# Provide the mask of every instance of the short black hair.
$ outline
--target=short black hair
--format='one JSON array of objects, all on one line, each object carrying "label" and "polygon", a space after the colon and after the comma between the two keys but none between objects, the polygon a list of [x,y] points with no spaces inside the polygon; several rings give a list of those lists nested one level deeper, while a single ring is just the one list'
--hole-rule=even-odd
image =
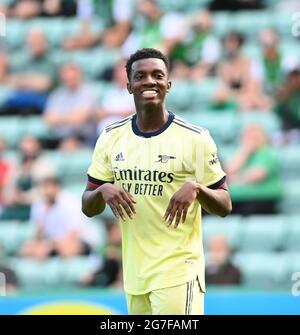
[{"label": "short black hair", "polygon": [[158,50],[153,48],[143,48],[138,50],[129,57],[126,64],[126,71],[128,79],[130,82],[130,78],[132,69],[132,65],[135,61],[143,59],[152,58],[157,58],[163,60],[166,66],[168,73],[169,71],[170,65],[168,57]]}]

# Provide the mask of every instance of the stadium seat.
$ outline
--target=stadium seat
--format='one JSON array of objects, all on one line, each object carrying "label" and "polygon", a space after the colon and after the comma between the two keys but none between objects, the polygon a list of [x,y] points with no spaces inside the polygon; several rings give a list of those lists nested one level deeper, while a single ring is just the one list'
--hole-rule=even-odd
[{"label": "stadium seat", "polygon": [[6,36],[8,36],[5,41],[6,41],[8,49],[15,49],[24,46],[26,37],[30,24],[28,21],[24,21],[12,18],[8,19],[10,20],[6,20]]},{"label": "stadium seat", "polygon": [[300,147],[296,145],[287,145],[283,147],[281,147],[276,149],[277,156],[280,162],[281,168],[282,177],[285,181],[288,180],[293,180],[298,179],[299,175],[300,167]]},{"label": "stadium seat", "polygon": [[75,153],[77,154],[71,153],[64,153],[57,151],[47,151],[45,154],[45,158],[53,163],[53,167],[54,166],[65,183],[73,182],[77,183],[81,182],[85,183],[86,179],[86,173],[91,161],[92,152],[89,150],[81,150]]},{"label": "stadium seat", "polygon": [[49,127],[48,127],[40,116],[27,116],[21,123],[21,130],[22,136],[29,135],[35,136],[36,137],[40,139],[45,139],[51,137],[51,131]]},{"label": "stadium seat", "polygon": [[300,208],[299,204],[300,194],[300,182],[298,178],[297,178],[289,180],[285,180],[283,184],[284,188],[284,193],[283,198],[280,204],[280,209],[283,213],[290,214],[300,214]]},{"label": "stadium seat", "polygon": [[1,116],[0,129],[0,136],[4,138],[9,148],[16,147],[20,140],[22,136],[21,129],[21,123],[22,121],[17,117],[13,117]]},{"label": "stadium seat", "polygon": [[234,263],[241,269],[243,277],[243,283],[246,287],[256,289],[277,289],[289,286],[288,277],[289,270],[284,253],[237,253],[234,257]]},{"label": "stadium seat", "polygon": [[[0,107],[1,107],[2,107],[7,100],[7,99],[11,93],[12,91],[10,87],[1,85],[0,88]],[[1,113],[1,108],[0,108],[0,115]]]},{"label": "stadium seat", "polygon": [[208,4],[209,0],[196,0],[192,1],[180,0],[175,1],[169,0],[158,0],[161,9],[165,12],[185,12],[185,13],[202,8],[204,8]]},{"label": "stadium seat", "polygon": [[262,29],[270,26],[272,18],[269,11],[239,11],[239,12],[231,15],[230,26],[231,30],[240,32],[245,35],[255,35]]},{"label": "stadium seat", "polygon": [[286,242],[287,228],[288,223],[285,215],[254,215],[244,219],[242,224],[240,246],[240,250],[244,252],[268,252],[282,250]]},{"label": "stadium seat", "polygon": [[[300,252],[300,215],[293,215],[295,216],[290,216],[289,221],[290,222],[287,222],[288,227],[288,231],[285,249],[289,252]],[[299,270],[300,272],[300,268],[299,266]]]},{"label": "stadium seat", "polygon": [[3,248],[4,254],[9,255],[13,255],[17,254],[21,246],[25,241],[30,239],[33,235],[34,231],[34,227],[31,223],[27,222],[7,221],[0,221],[0,244]]},{"label": "stadium seat", "polygon": [[242,226],[241,217],[236,215],[234,216],[229,216],[221,219],[221,218],[215,216],[209,215],[202,218],[203,239],[205,248],[207,249],[209,241],[212,236],[221,234],[227,239],[233,251],[239,248],[241,230]]},{"label": "stadium seat", "polygon": [[[188,122],[190,122],[200,127],[207,128],[210,132],[217,144],[231,143],[235,141],[237,137],[236,135],[238,131],[238,119],[239,121],[238,115],[230,111],[214,113],[210,111],[201,110],[201,107],[197,110],[191,111],[183,113],[176,113],[182,117]],[[217,118],[218,122],[215,122]]]},{"label": "stadium seat", "polygon": [[21,283],[24,287],[34,287],[57,286],[74,284],[83,276],[89,273],[92,269],[90,259],[89,257],[78,257],[70,259],[64,259],[53,257],[41,262],[29,259],[13,258],[9,258],[7,262],[15,271]]},{"label": "stadium seat", "polygon": [[280,121],[276,115],[270,111],[247,111],[240,115],[239,124],[240,122],[240,127],[239,127],[241,130],[251,124],[258,124],[260,125],[266,130],[269,135],[273,135],[275,132],[279,131],[280,127],[281,126]]}]

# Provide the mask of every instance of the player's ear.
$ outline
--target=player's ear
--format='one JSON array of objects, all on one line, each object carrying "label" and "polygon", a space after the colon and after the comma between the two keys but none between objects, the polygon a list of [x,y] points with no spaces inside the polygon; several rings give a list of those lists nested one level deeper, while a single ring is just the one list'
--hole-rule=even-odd
[{"label": "player's ear", "polygon": [[170,90],[172,85],[172,82],[170,81],[168,81],[167,90],[167,94]]},{"label": "player's ear", "polygon": [[130,94],[134,93],[132,91],[130,82],[128,82],[127,85],[127,89]]}]

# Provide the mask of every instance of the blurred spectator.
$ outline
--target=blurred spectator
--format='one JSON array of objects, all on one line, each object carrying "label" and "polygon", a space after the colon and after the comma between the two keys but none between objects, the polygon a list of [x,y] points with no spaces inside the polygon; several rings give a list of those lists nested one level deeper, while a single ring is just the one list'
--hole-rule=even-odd
[{"label": "blurred spectator", "polygon": [[267,110],[271,108],[272,104],[271,99],[264,94],[261,87],[261,74],[258,65],[256,64],[243,54],[241,49],[244,42],[244,38],[240,33],[232,32],[225,36],[223,43],[224,49],[224,59],[219,63],[218,75],[222,82],[222,86],[217,92],[215,98],[215,104],[225,106],[229,104],[238,106],[242,110],[251,110],[255,109],[262,110]]},{"label": "blurred spectator", "polygon": [[47,41],[43,32],[34,28],[28,33],[27,40],[27,45],[28,53],[25,53],[18,65],[14,65],[13,73],[6,77],[6,83],[12,87],[15,91],[6,103],[6,108],[12,113],[40,113],[43,111],[46,101],[48,93],[53,86],[56,78],[56,67],[50,58],[47,51]]},{"label": "blurred spectator", "polygon": [[3,198],[4,208],[0,218],[3,220],[29,220],[30,212],[31,205],[36,196],[36,184],[42,179],[49,176],[53,176],[55,173],[54,166],[42,157],[42,150],[40,142],[34,137],[30,136],[26,136],[22,140],[19,146],[19,152],[21,163],[17,166],[15,170],[9,186],[9,192],[6,191]]},{"label": "blurred spectator", "polygon": [[225,237],[221,235],[214,235],[209,242],[209,248],[208,252],[209,254],[209,258],[206,267],[206,271],[205,275],[206,279],[206,283],[210,285],[238,285],[242,283],[242,275],[240,270],[232,263],[231,258],[230,247]]},{"label": "blurred spectator", "polygon": [[292,70],[288,75],[285,83],[279,88],[277,96],[277,104],[275,110],[281,120],[282,124],[282,132],[276,136],[275,141],[280,144],[291,143],[300,143],[300,115],[299,111],[300,101],[300,70]]},{"label": "blurred spectator", "polygon": [[73,137],[77,138],[82,141],[93,142],[95,135],[95,131],[92,119],[96,102],[96,95],[93,87],[84,81],[82,73],[79,67],[74,64],[66,64],[60,68],[60,75],[62,86],[53,91],[49,97],[44,114],[44,120],[51,128],[55,137],[54,141],[59,143],[68,138]]},{"label": "blurred spectator", "polygon": [[190,20],[186,35],[180,43],[175,48],[171,53],[172,67],[172,77],[182,79],[200,79],[210,74],[220,57],[220,46],[217,38],[213,36],[212,31],[213,19],[211,15],[208,11],[200,11],[195,13]]},{"label": "blurred spectator", "polygon": [[168,55],[182,39],[183,35],[183,19],[179,14],[171,13],[163,14],[156,0],[140,0],[137,7],[138,11],[136,21],[140,25],[132,31],[122,47],[122,52],[124,57],[127,58],[139,48],[148,47],[158,48]]},{"label": "blurred spectator", "polygon": [[100,134],[106,126],[134,113],[135,113],[135,107],[134,102],[132,96],[128,94],[127,85],[127,77],[125,69],[125,60],[119,61],[114,70],[113,77],[113,85],[104,95],[102,99],[99,107],[97,111],[97,119],[98,123],[97,130],[98,134]]},{"label": "blurred spectator", "polygon": [[277,33],[274,29],[269,28],[265,28],[260,32],[259,37],[260,42],[262,49],[262,60],[263,74],[265,85],[269,92],[275,93],[272,91],[277,88],[282,81],[283,75],[296,66],[298,61],[295,55],[287,54],[283,54],[280,48],[280,42],[279,37]]},{"label": "blurred spectator", "polygon": [[241,214],[245,215],[256,214],[275,214],[278,210],[277,206],[282,194],[282,187],[280,175],[280,166],[274,151],[270,145],[265,131],[260,125],[249,125],[243,130],[241,144],[234,156],[229,160],[225,166],[229,183],[231,196],[233,204],[233,214]]},{"label": "blurred spectator", "polygon": [[3,208],[2,208],[4,204],[5,195],[10,192],[9,185],[11,185],[14,171],[14,166],[9,160],[5,158],[6,144],[4,139],[0,137],[0,212],[1,214]]},{"label": "blurred spectator", "polygon": [[56,16],[61,15],[66,16],[75,15],[76,11],[76,0],[15,0],[9,5],[3,6],[3,10],[7,17],[16,17],[22,19],[28,19],[33,18],[39,16]]},{"label": "blurred spectator", "polygon": [[264,1],[262,0],[211,0],[210,4],[209,5],[209,9],[213,11],[230,11],[249,10],[256,10],[264,8]]},{"label": "blurred spectator", "polygon": [[92,247],[90,237],[87,230],[88,229],[87,220],[81,212],[80,201],[70,193],[62,190],[58,179],[54,177],[42,180],[40,184],[41,190],[41,197],[33,203],[31,214],[31,221],[36,227],[36,233],[34,239],[25,243],[21,249],[21,256],[26,257],[30,257],[42,260],[50,256],[57,255],[63,257],[71,257],[90,254]]},{"label": "blurred spectator", "polygon": [[280,13],[284,12],[290,14],[295,12],[300,11],[300,4],[299,0],[283,0],[275,3],[276,8],[275,6],[276,11],[280,12]]},{"label": "blurred spectator", "polygon": [[[78,7],[77,14],[78,18],[81,22],[81,28],[79,34],[67,38],[63,41],[62,46],[65,49],[70,50],[86,48],[94,46],[100,42],[103,46],[111,48],[116,48],[121,46],[129,34],[131,26],[132,8],[132,0],[115,0],[108,2],[102,2],[82,0],[78,0]],[[92,22],[100,19],[101,21],[106,19],[109,26],[100,34],[93,31]]]},{"label": "blurred spectator", "polygon": [[118,223],[109,221],[106,225],[107,235],[107,243],[103,252],[104,256],[99,269],[83,278],[80,282],[81,285],[86,286],[113,286],[117,288],[122,287],[122,269],[121,256],[122,252],[121,247],[121,235],[120,226]]},{"label": "blurred spectator", "polygon": [[5,294],[8,295],[13,295],[17,293],[19,286],[19,281],[16,274],[14,270],[8,266],[5,262],[1,262],[0,260],[0,274],[3,274],[5,277]]},{"label": "blurred spectator", "polygon": [[5,54],[7,53],[1,51],[1,48],[0,51],[0,83],[4,81],[8,73],[8,69],[9,59],[8,54]]}]

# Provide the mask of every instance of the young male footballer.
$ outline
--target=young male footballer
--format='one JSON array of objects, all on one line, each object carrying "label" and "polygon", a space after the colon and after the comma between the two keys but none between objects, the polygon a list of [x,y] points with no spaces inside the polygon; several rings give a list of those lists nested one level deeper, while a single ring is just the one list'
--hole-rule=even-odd
[{"label": "young male footballer", "polygon": [[223,170],[218,159],[216,145],[207,130],[188,123],[166,109],[165,97],[171,88],[168,58],[158,50],[147,48],[136,51],[128,60],[126,66],[129,93],[133,95],[137,113],[107,127],[99,137],[94,152],[92,162],[88,170],[88,183],[82,197],[82,211],[90,217],[100,214],[107,203],[116,217],[121,219],[122,237],[124,286],[129,314],[162,315],[204,314],[204,294],[205,290],[204,271],[204,260],[201,225],[201,206],[209,213],[224,217],[230,213],[232,208]]}]

